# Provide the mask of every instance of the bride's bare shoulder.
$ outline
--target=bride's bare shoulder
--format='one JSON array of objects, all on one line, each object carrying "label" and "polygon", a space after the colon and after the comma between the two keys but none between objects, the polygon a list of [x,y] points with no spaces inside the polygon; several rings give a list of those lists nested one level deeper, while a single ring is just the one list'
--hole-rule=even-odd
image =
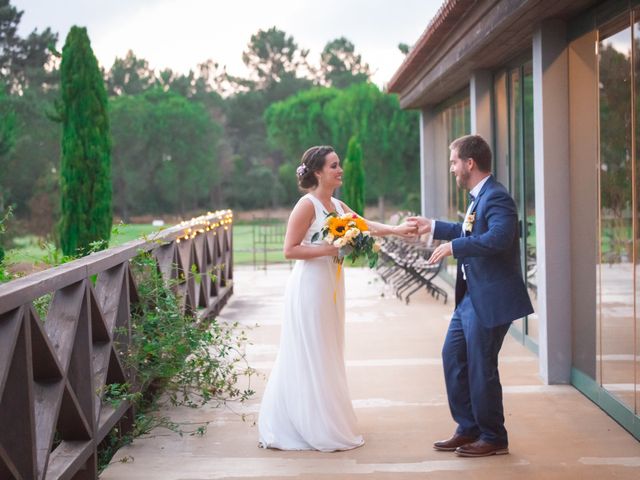
[{"label": "bride's bare shoulder", "polygon": [[307,196],[309,195],[305,195],[298,200],[291,212],[290,217],[311,217],[315,215],[315,208],[313,202],[314,201]]}]

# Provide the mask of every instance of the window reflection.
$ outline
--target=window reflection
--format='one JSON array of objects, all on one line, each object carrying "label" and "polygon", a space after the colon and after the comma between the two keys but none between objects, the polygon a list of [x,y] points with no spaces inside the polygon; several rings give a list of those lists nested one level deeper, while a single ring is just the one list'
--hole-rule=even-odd
[{"label": "window reflection", "polygon": [[[452,105],[443,111],[442,115],[447,139],[446,146],[446,150],[443,152],[444,160],[448,162],[450,154],[448,147],[453,140],[462,136],[470,134],[470,102],[468,97]],[[458,221],[467,209],[467,200],[466,193],[457,187],[454,176],[449,174],[448,193],[448,209],[450,221]]]},{"label": "window reflection", "polygon": [[[535,171],[534,148],[533,87],[532,62],[529,61],[503,72],[497,72],[494,78],[494,106],[496,114],[496,137],[495,141],[496,175],[499,181],[508,187],[518,209],[521,239],[521,266],[524,273],[532,302],[536,310],[537,297],[536,274],[537,270],[535,216]],[[538,338],[538,328],[537,313],[514,322],[514,329],[524,343],[527,335],[537,346]]]},{"label": "window reflection", "polygon": [[635,341],[633,333],[635,320],[634,316],[633,211],[633,169],[631,118],[631,52],[632,40],[631,27],[625,29],[600,41],[598,48],[599,88],[599,137],[600,141],[599,158],[599,247],[600,253],[598,294],[599,380],[603,387],[631,408],[635,409],[635,376],[634,367]]},{"label": "window reflection", "polygon": [[[441,114],[442,125],[446,138],[446,143],[442,153],[443,157],[442,160],[448,164],[450,155],[449,146],[452,141],[457,138],[471,133],[470,130],[470,102],[468,96],[443,110]],[[451,221],[459,221],[466,211],[467,205],[467,197],[465,192],[457,187],[454,176],[448,173],[447,193],[448,197],[448,216]],[[450,258],[447,261],[447,270],[450,275],[455,277],[456,273],[456,261]]]},{"label": "window reflection", "polygon": [[[522,185],[523,171],[523,147],[522,88],[521,67],[512,69],[509,73],[509,165],[509,189],[518,209],[518,216],[521,222],[522,218],[523,183]],[[525,319],[518,319],[513,324],[523,336],[526,332],[526,328]]]},{"label": "window reflection", "polygon": [[524,173],[523,214],[521,215],[524,230],[523,253],[525,260],[524,271],[530,298],[534,308],[534,313],[527,317],[526,333],[537,345],[538,341],[537,290],[536,220],[535,205],[535,177],[533,94],[533,81],[532,62],[526,62],[523,67],[523,149],[524,163],[523,167]]},{"label": "window reflection", "polygon": [[636,166],[635,181],[636,205],[634,210],[636,219],[635,236],[635,262],[636,290],[635,294],[636,302],[635,329],[636,334],[635,339],[634,365],[635,375],[635,413],[640,415],[640,313],[638,307],[640,304],[640,276],[640,269],[637,264],[640,260],[640,229],[638,226],[638,219],[640,219],[640,206],[638,200],[640,192],[640,183],[638,163],[640,159],[640,128],[639,124],[640,116],[640,100],[637,98],[640,93],[640,29],[639,12],[635,12],[636,23],[634,23],[633,37],[634,47],[633,51],[634,65],[633,71],[635,88],[634,108],[635,122],[635,158]]}]

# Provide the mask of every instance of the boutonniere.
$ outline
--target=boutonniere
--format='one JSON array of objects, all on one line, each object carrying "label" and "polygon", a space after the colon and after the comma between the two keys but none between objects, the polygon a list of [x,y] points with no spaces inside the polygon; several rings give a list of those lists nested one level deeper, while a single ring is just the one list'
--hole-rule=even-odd
[{"label": "boutonniere", "polygon": [[475,221],[475,212],[473,212],[466,216],[465,220],[463,224],[463,230],[468,233],[472,233],[473,225]]}]

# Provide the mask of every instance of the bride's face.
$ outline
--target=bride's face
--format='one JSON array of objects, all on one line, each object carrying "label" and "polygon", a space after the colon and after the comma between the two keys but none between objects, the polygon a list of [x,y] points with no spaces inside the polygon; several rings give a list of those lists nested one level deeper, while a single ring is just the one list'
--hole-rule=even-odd
[{"label": "bride's face", "polygon": [[330,152],[325,158],[325,163],[321,171],[315,172],[320,186],[332,188],[334,189],[340,187],[342,183],[343,170],[340,164],[340,160],[335,152]]}]

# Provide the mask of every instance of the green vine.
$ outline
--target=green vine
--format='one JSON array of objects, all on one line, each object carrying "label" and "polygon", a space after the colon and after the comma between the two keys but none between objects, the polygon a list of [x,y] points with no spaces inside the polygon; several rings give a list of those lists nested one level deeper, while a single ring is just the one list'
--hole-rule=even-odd
[{"label": "green vine", "polygon": [[[247,339],[246,331],[237,323],[229,324],[219,322],[215,319],[208,319],[201,322],[191,314],[182,312],[179,298],[174,292],[175,284],[167,285],[158,270],[155,259],[148,253],[141,253],[131,261],[132,271],[136,280],[139,302],[134,306],[131,322],[131,335],[128,346],[121,346],[126,352],[124,363],[135,379],[135,389],[128,384],[109,384],[101,391],[103,401],[111,403],[115,408],[121,401],[128,400],[133,404],[137,413],[131,434],[123,434],[120,429],[114,429],[101,445],[100,469],[105,468],[116,450],[139,436],[148,434],[154,429],[160,427],[166,428],[179,434],[202,435],[206,432],[207,423],[201,424],[190,430],[156,413],[161,402],[168,401],[170,405],[196,407],[212,402],[219,406],[230,400],[243,402],[255,393],[251,388],[251,378],[256,372],[248,366],[243,352]],[[248,377],[247,388],[237,386],[240,376]],[[192,267],[190,273],[202,281],[200,274]],[[124,336],[128,332],[116,332]]]}]

